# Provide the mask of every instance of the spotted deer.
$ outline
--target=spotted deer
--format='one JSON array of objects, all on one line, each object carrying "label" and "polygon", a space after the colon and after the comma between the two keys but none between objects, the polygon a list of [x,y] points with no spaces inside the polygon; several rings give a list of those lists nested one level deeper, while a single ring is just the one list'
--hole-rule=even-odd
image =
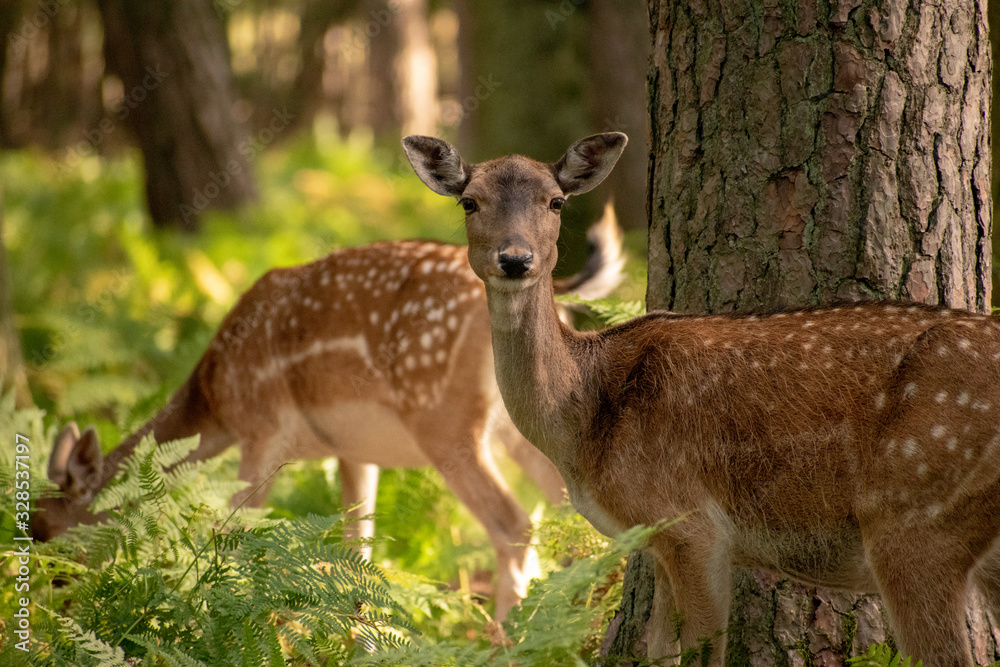
[{"label": "spotted deer", "polygon": [[[305,266],[272,270],[255,283],[228,315],[190,377],[157,415],[104,458],[92,428],[82,435],[73,423],[59,435],[50,458],[49,474],[64,496],[43,501],[33,521],[36,536],[44,540],[78,523],[97,519],[87,509],[96,492],[109,482],[145,435],[152,433],[158,443],[200,434],[202,440],[190,459],[206,460],[237,442],[242,453],[238,476],[250,484],[232,503],[263,504],[275,469],[290,460],[338,457],[344,506],[357,506],[358,517],[374,512],[379,468],[433,466],[486,530],[497,555],[496,619],[501,620],[526,592],[529,577],[539,574],[530,541],[530,520],[504,483],[490,451],[490,433],[502,435],[511,454],[554,503],[563,500],[563,486],[555,467],[512,427],[497,394],[483,285],[469,267],[466,248],[433,242],[399,241],[341,250]],[[607,293],[619,282],[623,265],[620,233],[610,208],[590,232],[591,258],[584,270],[559,286],[591,297]],[[373,521],[359,521],[350,537],[371,537]]]},{"label": "spotted deer", "polygon": [[[648,641],[649,657],[661,658],[710,638],[710,665],[723,666],[733,565],[762,567],[812,584],[881,593],[900,649],[932,666],[973,665],[963,615],[969,586],[978,586],[995,616],[1000,618],[1000,382],[1000,319],[968,312],[926,306],[872,303],[768,313],[689,316],[658,311],[601,332],[578,333],[561,324],[554,307],[552,277],[561,209],[567,197],[591,190],[607,176],[627,143],[626,135],[608,132],[580,140],[552,165],[515,155],[468,165],[454,148],[440,139],[410,135],[402,144],[418,176],[436,193],[456,197],[465,210],[470,264],[485,285],[499,389],[513,422],[562,472],[573,507],[608,536],[633,526],[680,518],[649,539],[656,564],[656,590]],[[682,621],[677,645],[672,620],[675,609]]]}]

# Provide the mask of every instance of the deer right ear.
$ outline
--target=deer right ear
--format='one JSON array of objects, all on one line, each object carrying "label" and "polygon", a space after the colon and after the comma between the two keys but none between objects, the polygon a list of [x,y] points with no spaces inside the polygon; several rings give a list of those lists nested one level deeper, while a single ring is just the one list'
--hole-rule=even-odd
[{"label": "deer right ear", "polygon": [[460,196],[469,182],[469,169],[456,149],[445,141],[428,136],[412,135],[403,138],[402,142],[404,150],[416,174],[432,191],[447,196]]},{"label": "deer right ear", "polygon": [[76,424],[72,421],[57,435],[48,467],[48,477],[70,498],[80,498],[88,496],[96,487],[102,467],[103,459],[97,434],[91,426],[81,435]]}]

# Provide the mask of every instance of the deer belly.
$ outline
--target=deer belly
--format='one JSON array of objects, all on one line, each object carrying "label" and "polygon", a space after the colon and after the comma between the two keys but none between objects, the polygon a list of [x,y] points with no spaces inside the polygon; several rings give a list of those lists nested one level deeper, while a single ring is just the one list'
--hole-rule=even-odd
[{"label": "deer belly", "polygon": [[876,585],[866,558],[860,532],[856,527],[845,527],[833,530],[778,530],[757,527],[734,529],[731,537],[733,559],[736,564],[747,567],[760,567],[808,584],[863,591],[875,591]]},{"label": "deer belly", "polygon": [[346,458],[359,463],[372,463],[384,468],[429,466],[430,462],[420,447],[412,431],[396,412],[379,403],[364,401],[339,402],[336,406],[311,410],[310,416],[313,427],[332,448],[324,455]]}]

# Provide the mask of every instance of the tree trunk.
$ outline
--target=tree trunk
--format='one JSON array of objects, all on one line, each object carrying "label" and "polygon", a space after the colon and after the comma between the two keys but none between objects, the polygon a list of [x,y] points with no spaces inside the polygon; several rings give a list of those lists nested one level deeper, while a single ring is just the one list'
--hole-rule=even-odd
[{"label": "tree trunk", "polygon": [[613,0],[593,0],[589,3],[588,32],[588,57],[592,79],[588,87],[593,131],[621,131],[629,135],[629,145],[611,173],[598,189],[596,197],[602,202],[613,197],[619,223],[626,229],[644,229],[646,225],[645,199],[646,175],[649,157],[649,118],[645,108],[646,86],[644,74],[649,58],[648,23],[644,3],[634,0],[624,3]]},{"label": "tree trunk", "polygon": [[802,0],[794,13],[775,9],[752,14],[743,3],[673,4],[653,2],[650,9],[655,31],[654,63],[650,76],[653,155],[650,188],[650,307],[700,312],[824,303],[836,299],[897,298],[985,311],[990,305],[990,251],[989,54],[984,1],[886,2],[877,11],[869,3],[841,2],[827,10],[824,3]]},{"label": "tree trunk", "polygon": [[[648,208],[650,219],[648,307],[700,313],[823,304],[840,299],[901,299],[988,312],[990,304],[991,226],[989,126],[990,62],[985,0],[860,2],[729,3],[715,0],[687,3],[650,0],[654,45],[649,80],[652,134]],[[878,598],[801,586],[758,571],[736,571],[728,637],[727,665],[837,664],[888,637]],[[974,656],[981,663],[996,660],[999,634],[974,595],[967,613]],[[632,641],[632,655],[645,655],[641,641]],[[652,584],[627,582],[633,590]],[[614,627],[629,627],[624,617]]]},{"label": "tree trunk", "polygon": [[134,2],[127,0],[98,0],[105,31],[105,53],[108,69],[120,77],[124,85],[124,99],[118,114],[134,132],[142,151],[145,165],[147,202],[154,225],[163,226],[177,225],[186,230],[196,230],[200,214],[207,208],[233,209],[256,199],[256,189],[249,159],[289,126],[290,119],[285,109],[274,109],[272,124],[251,141],[245,129],[233,120],[232,108],[235,101],[226,38],[211,0],[174,0],[170,2]]},{"label": "tree trunk", "polygon": [[397,0],[399,43],[400,48],[396,61],[396,75],[400,89],[399,99],[401,105],[402,135],[418,134],[435,135],[437,131],[437,71],[436,58],[431,45],[427,0]]}]

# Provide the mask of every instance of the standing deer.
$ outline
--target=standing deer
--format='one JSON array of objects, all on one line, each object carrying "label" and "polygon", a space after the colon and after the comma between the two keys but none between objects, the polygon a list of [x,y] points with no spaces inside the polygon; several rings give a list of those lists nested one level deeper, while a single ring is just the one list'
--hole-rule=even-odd
[{"label": "standing deer", "polygon": [[[151,432],[158,443],[201,434],[200,444],[188,459],[209,459],[237,442],[241,450],[239,478],[251,484],[232,501],[257,506],[264,503],[274,470],[289,460],[338,457],[344,506],[357,506],[356,517],[374,513],[379,468],[432,466],[485,528],[496,551],[498,575],[495,616],[498,621],[524,596],[530,578],[537,575],[537,558],[529,545],[531,523],[501,477],[489,448],[491,432],[504,436],[510,453],[556,504],[563,499],[563,484],[553,465],[511,426],[497,394],[488,317],[482,284],[469,267],[466,248],[432,242],[400,241],[342,250],[304,266],[269,271],[244,294],[225,320],[188,380],[157,415],[104,458],[93,428],[81,434],[72,423],[57,437],[49,463],[49,477],[63,492],[62,497],[41,500],[32,524],[36,538],[47,539],[78,523],[98,520],[87,508],[97,492],[107,484],[144,436]],[[590,229],[591,257],[585,269],[559,286],[591,298],[608,293],[620,280],[623,263],[620,233],[610,206],[603,220]],[[370,537],[375,529],[372,520],[351,523],[348,538]]]},{"label": "standing deer", "polygon": [[[664,657],[710,638],[709,665],[723,666],[732,566],[758,566],[812,584],[881,593],[900,649],[931,666],[973,665],[963,617],[969,586],[978,585],[995,617],[1000,617],[1000,406],[1000,320],[951,309],[876,303],[765,314],[700,317],[658,312],[598,333],[578,333],[561,324],[551,300],[560,210],[568,196],[589,191],[604,179],[628,142],[624,134],[607,132],[575,142],[558,162],[549,165],[516,155],[470,165],[445,141],[415,135],[402,140],[417,175],[435,192],[457,198],[465,210],[470,264],[485,285],[499,389],[513,422],[561,471],[573,506],[605,535],[682,516],[649,540],[656,563],[655,599],[648,641],[650,658]],[[672,610],[681,614],[679,644],[674,640]]]}]

